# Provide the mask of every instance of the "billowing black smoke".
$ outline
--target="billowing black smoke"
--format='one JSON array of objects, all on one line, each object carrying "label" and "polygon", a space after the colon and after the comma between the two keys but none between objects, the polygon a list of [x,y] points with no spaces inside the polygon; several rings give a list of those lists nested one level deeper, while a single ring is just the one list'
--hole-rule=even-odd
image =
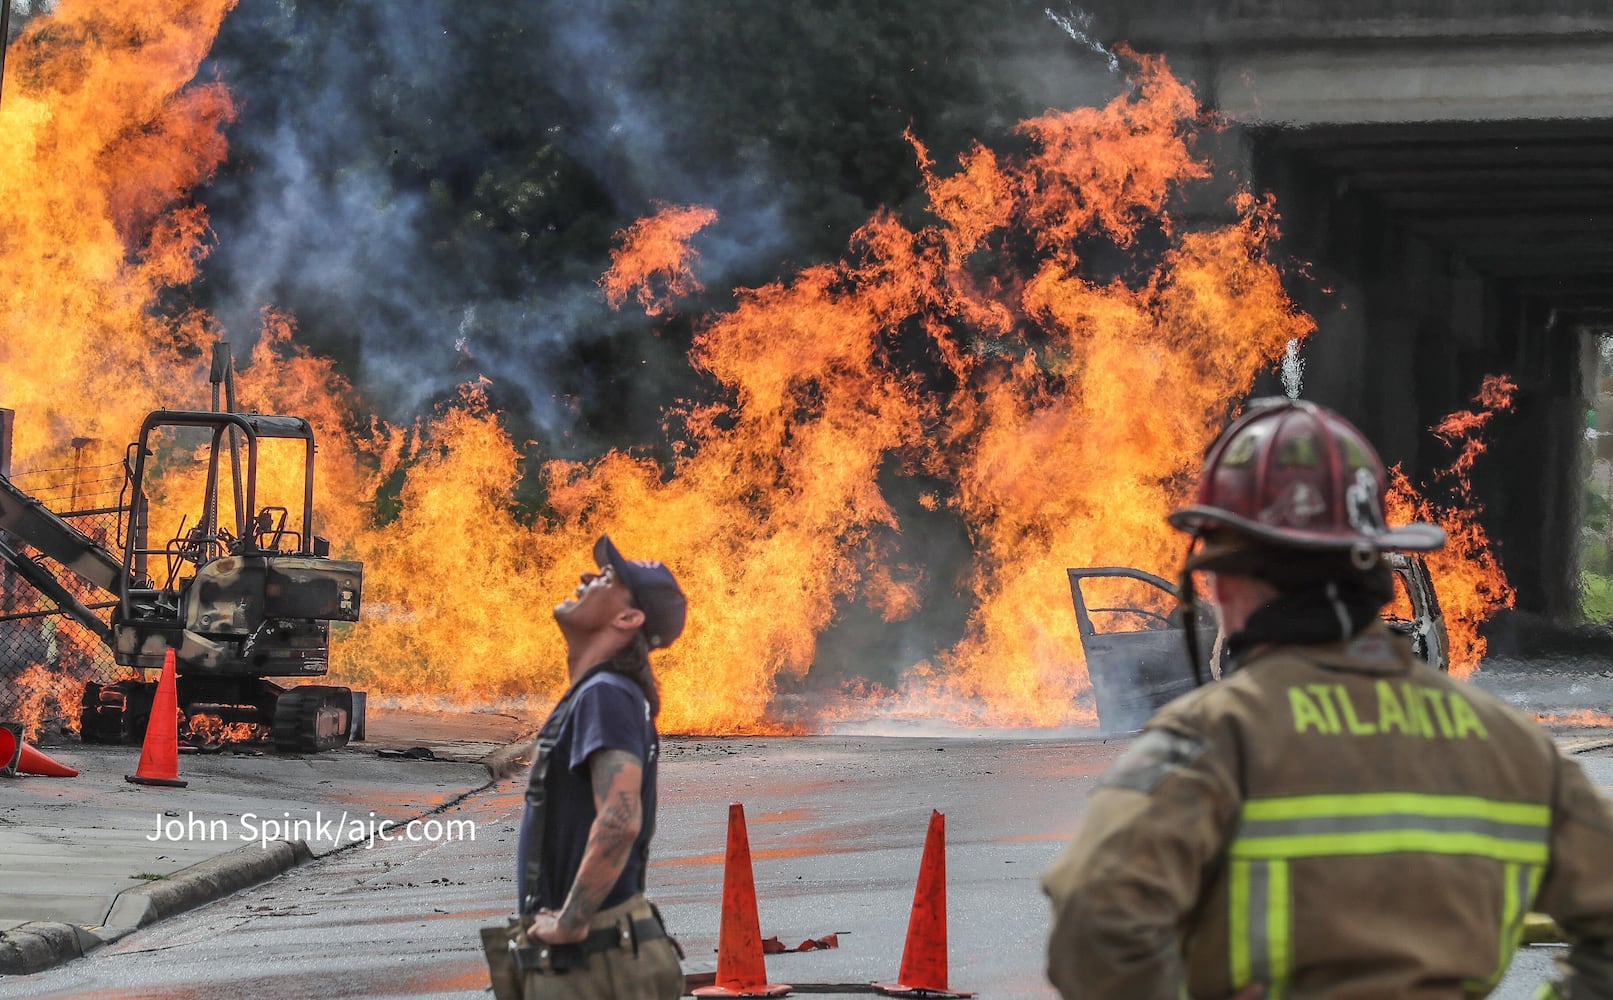
[{"label": "billowing black smoke", "polygon": [[876,4],[719,5],[618,0],[470,4],[445,0],[242,0],[226,21],[204,74],[218,74],[239,100],[229,166],[200,196],[209,208],[218,243],[193,294],[222,322],[239,354],[252,341],[265,306],[292,313],[303,341],[341,361],[373,410],[395,421],[425,412],[462,382],[484,375],[517,440],[535,439],[544,456],[585,457],[611,445],[647,444],[660,436],[661,409],[701,388],[684,360],[694,320],[609,311],[595,282],[608,267],[612,234],[664,203],[715,207],[720,221],[696,238],[704,297],[686,304],[686,317],[726,305],[733,287],[759,284],[843,252],[848,234],[880,206],[914,205],[919,170],[902,131],[910,126],[943,165],[975,138],[990,142],[1030,113],[1106,98],[1108,67],[1035,4],[921,0]]}]

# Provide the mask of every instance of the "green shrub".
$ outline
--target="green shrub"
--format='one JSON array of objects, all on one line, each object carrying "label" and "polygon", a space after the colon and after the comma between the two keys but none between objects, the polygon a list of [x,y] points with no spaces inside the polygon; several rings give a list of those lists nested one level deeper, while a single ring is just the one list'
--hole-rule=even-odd
[{"label": "green shrub", "polygon": [[1582,591],[1582,610],[1585,620],[1593,622],[1606,622],[1613,621],[1613,576],[1590,572],[1581,573]]}]

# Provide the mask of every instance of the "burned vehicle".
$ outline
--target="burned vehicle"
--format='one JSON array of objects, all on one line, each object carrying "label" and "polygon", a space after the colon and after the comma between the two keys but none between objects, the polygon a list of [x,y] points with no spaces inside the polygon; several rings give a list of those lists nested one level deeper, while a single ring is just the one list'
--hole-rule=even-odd
[{"label": "burned vehicle", "polygon": [[[1079,633],[1101,731],[1107,734],[1127,733],[1138,729],[1157,708],[1196,687],[1193,668],[1186,651],[1186,627],[1176,585],[1158,576],[1134,568],[1111,566],[1067,569]],[[1388,628],[1410,639],[1416,655],[1439,670],[1447,670],[1448,646],[1444,621],[1425,561],[1419,556],[1395,552],[1384,554],[1395,580],[1396,597],[1382,613]],[[1217,628],[1212,614],[1201,606],[1195,628],[1201,663],[1208,664],[1213,677],[1220,674]]]}]

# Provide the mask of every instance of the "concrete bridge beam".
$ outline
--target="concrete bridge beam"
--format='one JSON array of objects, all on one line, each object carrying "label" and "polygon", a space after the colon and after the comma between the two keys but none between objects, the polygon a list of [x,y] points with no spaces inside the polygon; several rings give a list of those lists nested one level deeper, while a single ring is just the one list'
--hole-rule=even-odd
[{"label": "concrete bridge beam", "polygon": [[1206,104],[1240,123],[1301,126],[1340,124],[1382,124],[1461,121],[1468,122],[1597,118],[1613,114],[1613,39],[1582,42],[1455,42],[1447,38],[1438,42],[1396,40],[1344,48],[1323,43],[1297,49],[1227,53],[1216,57],[1201,94]]}]

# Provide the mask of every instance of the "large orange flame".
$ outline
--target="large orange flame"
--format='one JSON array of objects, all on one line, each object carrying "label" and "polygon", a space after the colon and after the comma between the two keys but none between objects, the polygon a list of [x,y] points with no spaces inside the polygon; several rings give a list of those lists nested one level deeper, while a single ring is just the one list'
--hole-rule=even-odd
[{"label": "large orange flame", "polygon": [[635,222],[620,238],[620,246],[612,252],[613,266],[599,282],[612,308],[619,308],[631,293],[649,315],[659,315],[671,308],[676,299],[700,288],[699,283],[692,277],[691,268],[696,255],[689,245],[689,238],[716,220],[716,212],[706,206],[666,207],[655,216]]},{"label": "large orange flame", "polygon": [[235,112],[222,84],[190,84],[232,0],[198,0],[186,3],[103,3],[63,0],[50,15],[32,20],[7,55],[4,100],[0,107],[0,346],[0,398],[19,413],[15,444],[17,464],[64,465],[70,438],[91,439],[90,462],[116,462],[145,412],[162,404],[201,403],[197,363],[214,332],[207,317],[191,314],[159,316],[151,308],[162,290],[189,281],[205,248],[206,213],[186,193],[211,175],[226,155],[222,129]]},{"label": "large orange flame", "polygon": [[1480,408],[1453,412],[1430,430],[1448,445],[1460,447],[1451,465],[1435,472],[1435,482],[1449,489],[1450,505],[1435,504],[1419,494],[1398,466],[1391,469],[1386,513],[1391,524],[1425,520],[1441,525],[1447,532],[1446,546],[1425,557],[1447,628],[1449,643],[1449,669],[1452,674],[1464,678],[1477,668],[1487,648],[1487,640],[1479,634],[1479,627],[1500,609],[1513,606],[1515,595],[1478,519],[1483,507],[1474,499],[1469,474],[1476,458],[1488,448],[1480,435],[1495,413],[1510,410],[1516,387],[1506,376],[1485,376],[1479,393],[1472,399]]},{"label": "large orange flame", "polygon": [[8,711],[9,720],[22,724],[25,740],[35,740],[40,736],[48,720],[71,719],[76,723],[82,684],[72,671],[53,669],[45,664],[31,664],[10,680],[19,695]]},{"label": "large orange flame", "polygon": [[[766,705],[774,676],[799,677],[812,667],[813,635],[879,559],[854,558],[900,525],[877,486],[878,466],[891,452],[956,486],[949,503],[976,537],[975,610],[963,642],[909,673],[928,714],[991,725],[1049,725],[1091,718],[1075,697],[1087,686],[1062,569],[1095,562],[1167,567],[1178,549],[1163,521],[1210,440],[1257,370],[1311,328],[1289,305],[1263,252],[1270,237],[1270,209],[1246,196],[1230,208],[1231,222],[1181,236],[1134,275],[1097,284],[1083,275],[1077,244],[1096,237],[1127,247],[1143,226],[1158,224],[1172,190],[1207,173],[1186,147],[1196,122],[1192,96],[1155,60],[1138,65],[1136,92],[1100,109],[1084,109],[1024,123],[1032,152],[1009,162],[980,147],[965,155],[955,176],[936,177],[918,143],[937,224],[915,230],[880,214],[858,234],[853,258],[741,296],[740,308],[707,324],[696,342],[695,361],[733,390],[733,405],[691,415],[692,450],[667,486],[613,512],[623,523],[660,525],[648,534],[672,565],[709,568],[742,599],[784,587],[796,614],[758,622],[760,661],[745,665],[739,700],[720,697],[745,717]],[[667,496],[692,488],[708,509],[700,548],[680,552],[682,510],[669,524],[661,512]],[[898,350],[917,333],[929,339],[946,377],[927,381],[902,365]],[[674,649],[668,674],[674,683],[729,660],[714,650],[687,661]],[[912,609],[913,590],[883,575],[874,589],[891,615]],[[589,500],[623,494],[607,463],[587,477]],[[1034,248],[1026,280],[1003,266],[1026,241]],[[719,649],[758,632],[716,630]],[[724,601],[714,613],[725,619],[742,612]],[[723,719],[706,715],[688,722],[706,729]]]},{"label": "large orange flame", "polygon": [[[1063,567],[1110,562],[1167,570],[1180,552],[1162,517],[1185,491],[1204,449],[1259,371],[1312,328],[1285,297],[1268,255],[1274,211],[1248,195],[1188,228],[1169,218],[1168,202],[1210,173],[1189,147],[1200,122],[1192,95],[1156,59],[1140,58],[1131,90],[1105,107],[1052,113],[1022,124],[1023,154],[972,148],[950,173],[936,170],[916,137],[931,220],[915,226],[882,211],[857,232],[846,258],[737,295],[734,309],[700,323],[691,360],[712,391],[669,415],[671,465],[629,448],[588,463],[550,461],[541,468],[548,508],[531,517],[514,509],[522,459],[479,383],[414,427],[393,427],[353,409],[355,397],[335,366],[296,344],[294,320],[271,311],[238,380],[242,407],[307,415],[320,433],[319,528],[339,553],[366,561],[365,619],[337,636],[333,672],[379,695],[549,702],[565,684],[563,649],[547,609],[571,592],[595,536],[606,529],[629,556],[659,558],[675,568],[693,608],[687,633],[658,659],[667,731],[774,732],[814,727],[822,717],[909,709],[970,724],[1043,725],[1091,719]],[[230,4],[224,0],[105,4],[68,0],[31,23],[10,55],[0,145],[0,403],[18,409],[17,466],[59,466],[76,438],[93,438],[97,461],[116,462],[145,412],[158,406],[205,408],[205,353],[220,332],[210,316],[160,312],[161,292],[189,281],[206,246],[205,212],[188,195],[223,159],[222,128],[234,112],[221,85],[189,82]],[[809,709],[781,712],[779,694],[820,666],[819,638],[854,601],[898,622],[958,578],[971,609],[959,643],[914,654],[896,690],[856,683]],[[689,238],[716,219],[707,209],[680,206],[629,228],[601,284],[609,300],[663,312],[698,285]],[[904,511],[886,484],[919,477],[922,509],[958,519],[976,547],[967,573],[947,573],[904,545]],[[282,481],[301,488],[296,455],[264,455],[265,504]],[[159,490],[182,497],[198,473],[177,454]]]}]

